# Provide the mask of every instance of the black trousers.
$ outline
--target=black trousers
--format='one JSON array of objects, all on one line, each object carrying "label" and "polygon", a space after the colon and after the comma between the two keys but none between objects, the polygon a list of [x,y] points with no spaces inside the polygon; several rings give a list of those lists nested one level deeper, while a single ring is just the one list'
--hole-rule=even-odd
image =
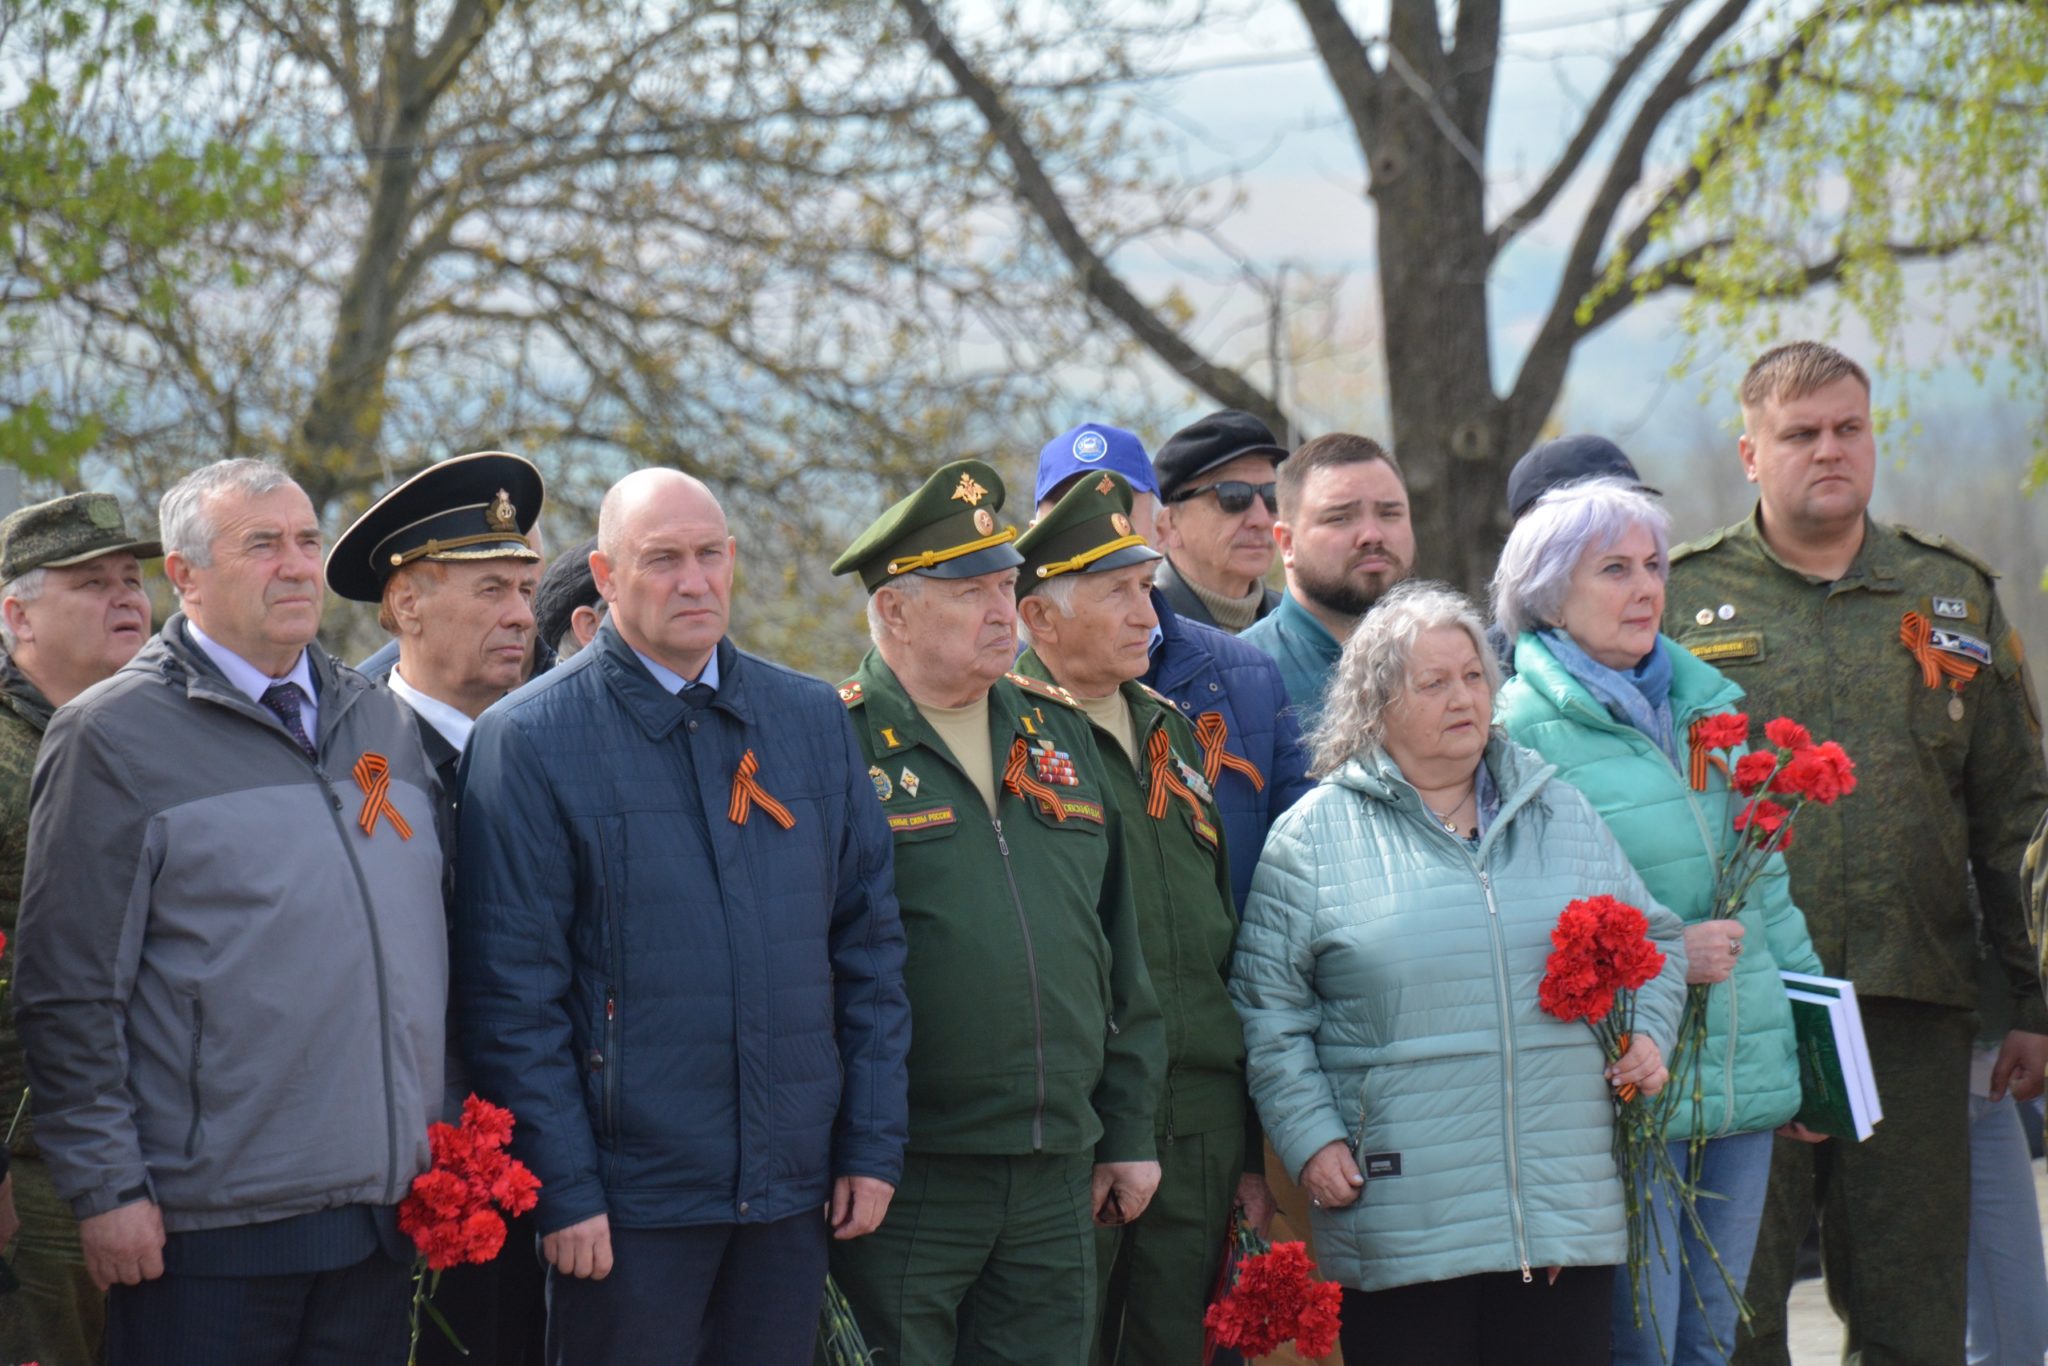
[{"label": "black trousers", "polygon": [[1520,1272],[1490,1273],[1371,1292],[1344,1289],[1339,1343],[1346,1366],[1606,1366],[1610,1353],[1614,1267],[1565,1268],[1551,1285],[1546,1268],[1538,1268],[1526,1284]]},{"label": "black trousers", "polygon": [[508,1221],[508,1237],[499,1256],[487,1264],[458,1266],[443,1273],[432,1302],[448,1322],[463,1350],[459,1351],[437,1325],[423,1317],[417,1360],[420,1366],[542,1366],[546,1318],[544,1267],[538,1248],[537,1222],[532,1212]]},{"label": "black trousers", "polygon": [[821,1209],[772,1223],[660,1229],[611,1229],[614,1268],[604,1280],[580,1279],[548,1269],[547,1359],[551,1366],[809,1366],[815,1348],[827,1263],[827,1228]]},{"label": "black trousers", "polygon": [[174,1272],[136,1286],[114,1285],[107,1301],[107,1359],[110,1366],[377,1366],[403,1366],[407,1358],[411,1268],[378,1250],[352,1265],[333,1270],[292,1274],[216,1276]]}]

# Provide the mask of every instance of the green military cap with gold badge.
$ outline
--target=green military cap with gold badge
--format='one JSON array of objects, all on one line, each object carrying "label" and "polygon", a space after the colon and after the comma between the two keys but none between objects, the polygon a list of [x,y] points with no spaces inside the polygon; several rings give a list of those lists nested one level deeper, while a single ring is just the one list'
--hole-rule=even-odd
[{"label": "green military cap with gold badge", "polygon": [[1093,478],[1084,477],[1022,535],[1016,548],[1026,561],[1016,586],[1019,598],[1065,574],[1105,572],[1163,558],[1134,529],[1129,516],[1134,501],[1131,486],[1121,473],[1105,472]]},{"label": "green military cap with gold badge", "polygon": [[997,517],[1005,499],[1004,483],[990,465],[974,460],[959,460],[941,467],[919,489],[885,510],[831,565],[833,575],[858,572],[870,592],[907,572],[940,579],[966,578],[1013,568],[1023,562],[1014,545],[1016,529],[1001,525]]},{"label": "green military cap with gold badge", "polygon": [[10,582],[33,569],[77,565],[107,554],[126,551],[140,559],[155,559],[163,554],[158,540],[133,537],[127,532],[118,499],[110,493],[82,492],[20,508],[0,523],[0,583]]}]

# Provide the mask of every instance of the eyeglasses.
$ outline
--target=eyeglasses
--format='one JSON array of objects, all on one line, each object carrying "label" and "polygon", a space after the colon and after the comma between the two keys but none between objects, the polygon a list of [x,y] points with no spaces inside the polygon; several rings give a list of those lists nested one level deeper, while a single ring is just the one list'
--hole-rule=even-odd
[{"label": "eyeglasses", "polygon": [[1232,480],[1178,491],[1169,501],[1175,503],[1185,502],[1206,493],[1214,493],[1220,508],[1224,513],[1233,515],[1242,513],[1250,507],[1254,496],[1262,499],[1269,514],[1277,514],[1277,482],[1272,481],[1255,485],[1249,482]]}]

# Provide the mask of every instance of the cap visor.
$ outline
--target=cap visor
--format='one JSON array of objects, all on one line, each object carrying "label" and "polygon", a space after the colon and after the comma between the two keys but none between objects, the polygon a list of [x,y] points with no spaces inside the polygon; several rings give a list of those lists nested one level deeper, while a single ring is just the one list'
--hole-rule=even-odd
[{"label": "cap visor", "polygon": [[39,567],[68,567],[88,562],[103,556],[120,553],[130,553],[143,560],[159,558],[163,555],[161,542],[153,540],[136,540],[92,549],[77,555],[44,561]]},{"label": "cap visor", "polygon": [[955,579],[968,578],[1018,567],[1024,563],[1024,557],[1017,552],[1012,543],[1006,543],[944,561],[911,572],[927,577],[942,579]]}]

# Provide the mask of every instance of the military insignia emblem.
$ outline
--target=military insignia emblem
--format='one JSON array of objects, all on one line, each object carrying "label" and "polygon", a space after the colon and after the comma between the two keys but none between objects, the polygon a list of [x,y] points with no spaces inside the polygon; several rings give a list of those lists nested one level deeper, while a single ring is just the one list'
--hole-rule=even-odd
[{"label": "military insignia emblem", "polygon": [[973,515],[973,523],[977,531],[985,536],[994,534],[996,527],[996,520],[988,508],[977,508]]},{"label": "military insignia emblem", "polygon": [[1203,774],[1176,756],[1176,763],[1184,783],[1201,798],[1205,801],[1213,801],[1213,794]]},{"label": "military insignia emblem", "polygon": [[899,781],[902,788],[907,795],[914,798],[918,795],[920,780],[918,776],[906,766],[902,770],[899,777]]},{"label": "military insignia emblem", "polygon": [[1050,740],[1041,741],[1041,747],[1032,752],[1036,775],[1040,781],[1050,784],[1066,786],[1079,786],[1077,771],[1069,754],[1054,747]]},{"label": "military insignia emblem", "polygon": [[1737,615],[1737,610],[1732,604],[1724,603],[1717,608],[1716,615],[1719,620],[1726,621],[1731,620]]},{"label": "military insignia emblem", "polygon": [[486,523],[490,530],[501,532],[517,532],[517,513],[506,489],[500,489],[486,512]]},{"label": "military insignia emblem", "polygon": [[888,748],[892,749],[900,747],[902,742],[897,738],[892,727],[880,727],[881,737]]},{"label": "military insignia emblem", "polygon": [[121,518],[118,506],[111,497],[97,497],[86,500],[86,512],[93,525],[104,530],[117,529],[121,524]]},{"label": "military insignia emblem", "polygon": [[966,502],[971,507],[976,507],[987,494],[987,490],[968,473],[963,472],[955,489],[949,498]]},{"label": "military insignia emblem", "polygon": [[1119,536],[1127,536],[1131,534],[1131,524],[1128,518],[1121,512],[1116,512],[1111,515],[1111,523],[1113,528]]},{"label": "military insignia emblem", "polygon": [[1100,433],[1085,430],[1075,438],[1071,450],[1075,459],[1084,463],[1094,463],[1102,459],[1107,453],[1107,441]]},{"label": "military insignia emblem", "polygon": [[1963,633],[1943,628],[1932,628],[1928,642],[1931,648],[1971,659],[1982,665],[1989,665],[1992,661],[1992,653],[1988,643]]},{"label": "military insignia emblem", "polygon": [[1707,608],[1701,608],[1695,615],[1695,620],[1698,625],[1704,626],[1712,624],[1715,618],[1714,610]]},{"label": "military insignia emblem", "polygon": [[1960,695],[1951,693],[1947,710],[1951,721],[1959,722],[1963,719],[1965,712],[1964,704]]},{"label": "military insignia emblem", "polygon": [[1100,495],[1107,495],[1113,493],[1115,486],[1114,481],[1105,473],[1095,486],[1095,491]]},{"label": "military insignia emblem", "polygon": [[887,802],[893,794],[893,787],[887,774],[877,766],[870,766],[869,774],[878,799]]},{"label": "military insignia emblem", "polygon": [[1933,597],[1930,610],[1934,616],[1952,619],[1966,620],[1970,614],[1966,599],[1949,597]]},{"label": "military insignia emblem", "polygon": [[838,694],[843,703],[850,705],[863,699],[863,686],[858,680],[845,683],[839,686]]}]

